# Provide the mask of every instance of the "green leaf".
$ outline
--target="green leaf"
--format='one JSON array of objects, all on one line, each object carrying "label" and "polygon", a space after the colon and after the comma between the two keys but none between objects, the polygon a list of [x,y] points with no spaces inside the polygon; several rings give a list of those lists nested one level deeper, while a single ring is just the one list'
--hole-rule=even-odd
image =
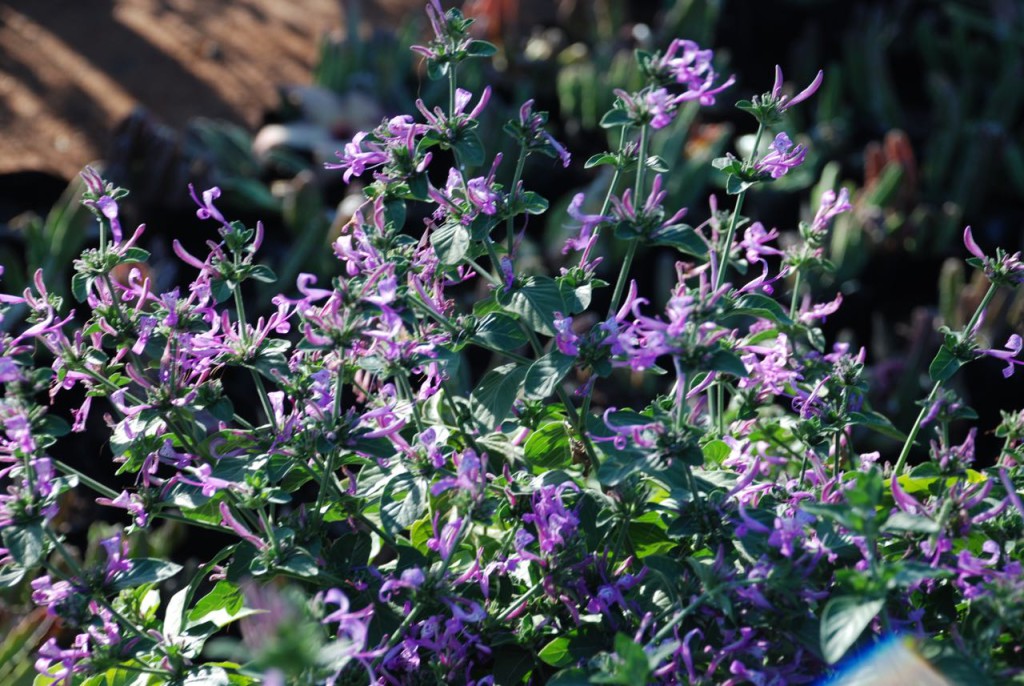
[{"label": "green leaf", "polygon": [[739,176],[735,175],[731,175],[727,178],[726,187],[727,194],[736,195],[744,192],[752,187],[757,185],[760,181],[758,180],[745,180]]},{"label": "green leaf", "polygon": [[614,641],[615,653],[617,659],[611,672],[599,674],[592,677],[590,682],[601,684],[619,684],[625,686],[635,686],[639,684],[646,684],[650,682],[650,666],[648,658],[642,647],[627,636],[621,633],[617,633]]},{"label": "green leaf", "polygon": [[938,533],[941,529],[938,523],[928,517],[915,515],[900,511],[890,515],[881,528],[882,531],[909,532],[928,534]]},{"label": "green leaf", "polygon": [[547,398],[555,392],[564,378],[575,365],[575,357],[563,354],[559,350],[555,349],[534,362],[530,367],[524,381],[524,397],[528,400],[542,400]]},{"label": "green leaf", "polygon": [[555,312],[566,312],[566,307],[557,284],[553,279],[543,276],[534,276],[526,279],[521,286],[516,287],[510,292],[499,294],[499,299],[505,310],[517,315],[534,330],[545,335],[555,336],[553,325]]},{"label": "green leaf", "polygon": [[645,166],[654,171],[660,173],[665,173],[669,171],[669,167],[664,159],[657,155],[651,155],[645,161]]},{"label": "green leaf", "polygon": [[945,382],[953,376],[964,363],[945,343],[939,350],[929,367],[929,374],[933,382],[940,383]]},{"label": "green leaf", "polygon": [[605,152],[606,153],[596,154],[591,157],[585,162],[584,167],[586,170],[596,166],[605,165],[614,165],[618,163],[618,157],[613,154]]},{"label": "green leaf", "polygon": [[25,525],[12,525],[5,528],[2,533],[2,538],[4,545],[8,550],[11,558],[24,568],[32,568],[40,563],[45,553],[45,547],[44,532],[42,526],[38,521]]},{"label": "green leaf", "polygon": [[112,585],[115,590],[121,590],[138,586],[149,583],[158,583],[175,575],[182,569],[181,565],[155,558],[132,558],[130,570],[115,574],[112,580]]},{"label": "green leaf", "polygon": [[460,163],[465,166],[479,166],[485,161],[485,151],[483,143],[476,131],[464,128],[460,130],[458,137],[453,145],[455,151],[459,158]]},{"label": "green leaf", "polygon": [[181,633],[183,626],[183,621],[186,616],[186,604],[191,586],[186,586],[175,593],[168,602],[166,607],[162,633],[170,637],[174,637]]},{"label": "green leaf", "polygon": [[530,434],[524,445],[524,459],[532,466],[544,471],[563,468],[572,464],[572,450],[569,436],[564,421],[555,421],[544,424]]},{"label": "green leaf", "polygon": [[589,308],[592,299],[593,289],[593,285],[590,281],[579,285],[575,285],[575,281],[567,279],[567,277],[556,278],[566,309],[563,311],[563,315],[572,315],[580,313]]},{"label": "green leaf", "polygon": [[120,256],[121,263],[140,262],[146,262],[150,257],[150,253],[144,249],[136,247],[132,247],[124,251]]},{"label": "green leaf", "polygon": [[618,108],[614,108],[606,112],[600,121],[601,128],[611,128],[621,126],[631,125],[633,121],[630,115],[626,110]]},{"label": "green leaf", "polygon": [[731,454],[731,449],[729,445],[720,439],[715,439],[704,445],[702,450],[706,462],[717,465],[722,463],[721,462]]},{"label": "green leaf", "polygon": [[491,370],[483,378],[470,397],[470,410],[479,427],[486,432],[494,430],[508,415],[522,386],[529,368],[511,363]]},{"label": "green leaf", "polygon": [[277,280],[277,276],[271,268],[265,265],[259,264],[251,267],[248,271],[248,277],[254,280],[265,283],[275,283]]},{"label": "green leaf", "polygon": [[840,660],[859,638],[865,629],[884,607],[884,598],[865,598],[858,596],[844,595],[831,598],[823,610],[820,627],[820,638],[822,654],[827,663],[834,664]]},{"label": "green leaf", "polygon": [[527,343],[527,338],[514,318],[500,313],[490,313],[478,324],[473,338],[479,339],[492,348],[506,352],[511,352],[521,347]]},{"label": "green leaf", "polygon": [[451,221],[444,224],[433,232],[430,237],[430,241],[441,263],[447,265],[455,265],[461,262],[468,252],[471,241],[471,236],[468,228],[458,221]]},{"label": "green leaf", "polygon": [[385,485],[380,498],[380,517],[382,526],[387,533],[395,537],[409,527],[421,517],[426,510],[427,500],[426,482],[421,478],[409,472],[404,472],[391,478]]},{"label": "green leaf", "polygon": [[720,349],[713,352],[707,363],[707,369],[727,373],[740,378],[746,378],[748,373],[740,357],[731,351],[724,349]]},{"label": "green leaf", "polygon": [[708,253],[707,243],[689,226],[682,223],[661,228],[652,236],[651,243],[653,245],[673,247],[683,253],[698,257],[706,257]]},{"label": "green leaf", "polygon": [[554,667],[564,667],[571,663],[573,660],[569,650],[570,640],[566,637],[562,636],[554,639],[545,645],[540,651],[538,655],[543,662]]},{"label": "green leaf", "polygon": [[766,319],[782,326],[792,326],[794,322],[779,302],[768,296],[756,293],[751,293],[743,296],[735,302],[735,308],[733,313],[754,316]]},{"label": "green leaf", "polygon": [[86,274],[81,273],[77,273],[72,277],[71,286],[72,294],[78,302],[85,302],[88,296],[88,289],[91,282],[92,278]]},{"label": "green leaf", "polygon": [[466,53],[468,56],[479,57],[490,57],[496,54],[497,50],[496,46],[489,42],[481,40],[472,40],[466,49]]},{"label": "green leaf", "polygon": [[898,441],[905,441],[906,435],[894,426],[888,418],[881,414],[870,410],[859,412],[850,412],[849,417],[856,424]]},{"label": "green leaf", "polygon": [[[227,581],[222,580],[187,613],[188,626],[194,626],[205,623],[211,623],[220,629],[244,617],[265,612],[261,610],[244,607],[244,595],[237,585]],[[169,604],[168,613],[169,619],[171,608]]]},{"label": "green leaf", "polygon": [[230,686],[230,680],[228,674],[223,668],[211,665],[204,665],[191,668],[186,674],[181,686]]},{"label": "green leaf", "polygon": [[301,578],[314,579],[319,575],[320,571],[319,567],[314,557],[304,550],[300,549],[293,549],[284,561],[279,563],[275,568],[289,572]]},{"label": "green leaf", "polygon": [[522,204],[522,208],[526,213],[534,215],[540,215],[547,211],[549,204],[548,200],[544,197],[537,193],[532,191],[527,191],[520,196],[520,201]]}]

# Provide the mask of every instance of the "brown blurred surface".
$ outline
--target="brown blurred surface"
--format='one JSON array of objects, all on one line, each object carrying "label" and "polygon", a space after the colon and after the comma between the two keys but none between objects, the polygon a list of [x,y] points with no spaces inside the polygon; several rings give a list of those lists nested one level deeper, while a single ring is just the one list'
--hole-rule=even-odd
[{"label": "brown blurred surface", "polygon": [[[321,36],[340,27],[344,6],[357,0],[11,0],[0,4],[0,173],[22,170],[42,170],[70,177],[91,161],[102,158],[113,127],[136,106],[146,107],[164,123],[177,128],[194,116],[222,118],[254,128],[266,109],[277,104],[276,84],[309,82]],[[401,11],[393,0],[367,17],[385,26]]]}]

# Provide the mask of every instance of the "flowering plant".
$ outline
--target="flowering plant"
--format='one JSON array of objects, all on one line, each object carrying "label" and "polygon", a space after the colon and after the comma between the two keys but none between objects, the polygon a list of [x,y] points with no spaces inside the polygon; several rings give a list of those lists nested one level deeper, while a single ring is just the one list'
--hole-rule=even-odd
[{"label": "flowering plant", "polygon": [[[198,216],[213,226],[204,256],[173,248],[194,275],[187,288],[158,293],[144,265],[143,230],[122,231],[118,202],[126,193],[87,169],[85,202],[99,220],[99,245],[81,254],[72,283],[76,312],[50,293],[44,273],[21,295],[6,295],[0,361],[3,403],[0,584],[27,591],[64,629],[38,650],[38,684],[228,684],[809,683],[832,673],[847,654],[893,633],[913,637],[932,667],[952,679],[1006,683],[1024,674],[1021,471],[1024,413],[1008,413],[996,431],[1006,442],[990,468],[975,469],[974,429],[956,446],[949,426],[971,414],[947,384],[959,368],[985,354],[1017,365],[1019,335],[1004,350],[980,347],[978,325],[997,290],[1020,285],[1020,255],[986,255],[967,230],[964,243],[992,285],[964,330],[950,330],[930,369],[933,387],[906,434],[867,403],[867,352],[826,339],[819,325],[842,301],[815,302],[806,279],[830,267],[824,247],[832,218],[852,208],[846,189],[824,192],[817,212],[788,247],[775,245],[780,233],[741,215],[745,196],[803,163],[807,148],[777,128],[787,111],[812,97],[823,77],[790,98],[779,68],[771,91],[738,105],[755,116],[758,132],[747,156],[716,159],[732,208],[712,197],[710,219],[691,227],[661,189],[672,162],[649,154],[650,140],[685,106],[711,106],[734,81],[715,72],[712,52],[680,39],[660,53],[637,55],[646,83],[638,92],[621,92],[601,124],[619,133],[620,146],[585,163],[613,171],[603,197],[574,196],[564,254],[574,255],[557,276],[531,271],[520,253],[528,218],[546,213],[549,201],[524,182],[525,161],[536,153],[572,163],[530,100],[504,129],[519,145],[509,184],[499,155],[488,161],[478,122],[492,95],[458,88],[459,63],[494,51],[469,35],[469,19],[430,0],[431,43],[417,48],[431,77],[450,81],[447,107],[416,103],[419,115],[400,115],[352,138],[332,167],[368,181],[364,203],[333,244],[341,272],[326,285],[303,273],[262,317],[247,317],[244,287],[277,278],[259,259],[264,230],[227,219],[217,207],[219,189],[191,190]],[[126,516],[92,556],[81,556],[58,525],[63,496],[80,487]],[[127,486],[112,487],[54,455],[88,422],[94,404],[106,407],[109,452]],[[218,542],[217,552],[190,569],[144,550],[171,523]],[[634,279],[638,254],[654,247],[677,251],[676,282],[665,302]],[[629,375],[645,378],[651,394],[634,407],[595,406],[595,390],[621,388]],[[601,246],[611,237],[625,246],[614,283],[603,282]],[[69,424],[47,409],[45,399],[85,393]],[[885,453],[857,449],[866,430],[894,440]],[[911,468],[909,456],[928,431],[927,459]]]}]

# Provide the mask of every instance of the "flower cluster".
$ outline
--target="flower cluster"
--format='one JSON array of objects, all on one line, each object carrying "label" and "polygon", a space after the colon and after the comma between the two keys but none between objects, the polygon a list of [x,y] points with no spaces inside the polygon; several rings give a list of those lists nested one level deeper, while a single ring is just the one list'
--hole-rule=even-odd
[{"label": "flower cluster", "polygon": [[[550,276],[522,251],[527,220],[549,206],[523,173],[531,154],[572,161],[528,99],[505,128],[518,155],[511,185],[500,178],[503,160],[477,131],[492,90],[474,95],[458,86],[457,66],[491,49],[468,35],[469,20],[431,0],[427,10],[434,38],[418,49],[433,76],[448,76],[448,105],[424,103],[351,138],[332,165],[346,182],[372,174],[359,210],[332,237],[333,275],[301,273],[266,302],[252,302],[251,286],[277,282],[263,251],[265,228],[232,221],[220,188],[189,189],[210,237],[203,252],[172,243],[189,282],[170,288],[152,274],[141,227],[126,238],[120,215],[126,192],[87,169],[84,203],[97,216],[100,241],[75,263],[71,311],[39,272],[24,292],[0,296],[0,529],[0,584],[21,589],[62,628],[36,645],[38,683],[329,684],[516,683],[791,684],[830,679],[847,656],[893,635],[905,635],[994,682],[1009,683],[1022,675],[1024,415],[1009,412],[995,432],[1006,441],[1000,455],[984,455],[969,409],[945,382],[982,355],[1000,359],[1012,375],[1023,345],[1016,333],[1003,349],[979,347],[978,326],[998,289],[1021,285],[1020,254],[984,255],[967,230],[964,244],[992,285],[964,330],[949,331],[929,371],[933,385],[911,427],[897,427],[871,403],[872,359],[856,342],[828,341],[820,323],[841,307],[842,295],[822,293],[829,224],[853,207],[847,189],[825,190],[811,222],[772,229],[741,214],[747,191],[809,163],[806,148],[772,127],[784,112],[814,95],[822,75],[790,99],[778,68],[772,91],[740,107],[755,114],[759,131],[747,156],[716,160],[731,209],[714,196],[710,220],[691,227],[669,198],[670,163],[649,154],[651,138],[674,121],[681,106],[710,106],[733,79],[719,80],[711,51],[677,39],[662,53],[639,55],[643,87],[619,96],[603,125],[620,129],[620,148],[588,162],[615,167],[605,182],[565,199],[570,224],[562,255],[579,250],[579,263]],[[85,545],[61,524],[75,488],[121,519]],[[117,477],[68,458],[67,445],[100,426]],[[649,292],[638,265],[653,250],[672,251],[676,272],[667,293]],[[171,561],[164,548],[174,530],[216,547],[185,550],[187,566]],[[613,253],[619,273],[612,285],[598,279],[598,264]],[[614,239],[621,250],[598,255]]]}]

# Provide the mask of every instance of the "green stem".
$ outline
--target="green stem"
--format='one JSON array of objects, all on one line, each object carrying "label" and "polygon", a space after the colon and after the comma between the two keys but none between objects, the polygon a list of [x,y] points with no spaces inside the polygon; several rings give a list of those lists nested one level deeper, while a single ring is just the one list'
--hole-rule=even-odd
[{"label": "green stem", "polygon": [[[617,163],[614,172],[599,213],[599,216],[606,216],[609,210],[614,192],[621,178],[622,170]],[[626,135],[626,127],[621,127],[620,138],[618,149],[620,154],[625,143]],[[604,223],[595,226],[594,231],[595,236],[599,235]],[[583,263],[583,258],[586,253],[584,252],[581,256],[580,266],[582,267]]]},{"label": "green stem", "polygon": [[273,527],[267,516],[263,507],[262,506],[257,509],[258,518],[267,537],[270,549],[273,556],[272,559],[277,559],[279,552],[279,546],[274,533]]},{"label": "green stem", "polygon": [[542,588],[542,581],[538,581],[523,593],[515,602],[511,603],[507,609],[495,617],[495,622],[499,624],[504,621],[526,601]]},{"label": "green stem", "polygon": [[52,462],[58,470],[66,474],[75,476],[79,481],[104,497],[111,499],[117,498],[120,494],[111,488],[90,477],[61,461],[56,459]]},{"label": "green stem", "polygon": [[[943,386],[943,381],[936,381],[932,387],[905,441],[893,470],[895,476],[902,475],[906,462],[925,417],[939,390]],[[991,284],[964,330],[964,336],[971,336],[983,313],[994,296],[998,288],[995,284]]]},{"label": "green stem", "polygon": [[[609,316],[611,316],[618,310],[620,301],[628,280],[630,269],[638,248],[638,240],[634,239],[629,242],[616,284],[609,309]],[[641,203],[641,195],[644,191],[647,152],[649,143],[648,126],[643,124],[640,130],[640,134],[637,163],[637,169],[634,188],[633,201],[635,207],[639,207]]]},{"label": "green stem", "polygon": [[[743,190],[738,194],[735,207],[732,215],[725,239],[721,247],[720,261],[718,271],[716,276],[714,290],[718,290],[724,283],[731,255],[731,249],[735,236],[738,221],[747,192]],[[750,156],[746,162],[748,164],[755,159],[764,130],[764,124],[759,124],[753,148]]]},{"label": "green stem", "polygon": [[[483,278],[491,285],[500,288],[504,287],[502,280],[493,276],[492,274],[472,258],[467,256],[462,259],[468,264]],[[498,259],[495,252],[489,241],[485,241],[485,245],[489,246],[489,250],[495,254],[494,260]],[[496,267],[499,262],[495,262]]]},{"label": "green stem", "polygon": [[644,187],[646,168],[646,161],[649,143],[648,126],[643,124],[640,129],[640,133],[637,164],[637,169],[634,188],[634,206],[639,207]]},{"label": "green stem", "polygon": [[[510,194],[510,198],[515,198],[518,192],[518,188],[522,175],[527,155],[527,149],[524,144],[520,149],[513,178]],[[514,219],[513,215],[510,213],[506,222],[506,237],[508,254],[510,259],[514,259]]]},{"label": "green stem", "polygon": [[336,451],[332,449],[327,457],[327,461],[322,472],[315,507],[316,516],[322,521],[323,519],[323,514],[322,510],[328,484],[334,472],[334,462]]},{"label": "green stem", "polygon": [[626,254],[624,258],[612,297],[609,309],[609,317],[613,316],[618,309],[626,284],[631,267],[637,251],[638,241],[635,239],[629,241]]},{"label": "green stem", "polygon": [[789,316],[791,319],[795,319],[798,306],[799,306],[799,295],[802,278],[802,268],[797,267],[795,279],[791,295],[791,301],[790,305]]},{"label": "green stem", "polygon": [[[269,423],[276,434],[278,430],[277,421],[264,384],[257,371],[250,368],[250,373],[253,379],[261,405]],[[248,352],[249,341],[247,320],[240,285],[235,285],[233,292],[239,328],[239,335],[244,349]]]},{"label": "green stem", "polygon": [[419,407],[415,400],[415,395],[407,376],[401,373],[394,376],[399,393],[403,400],[409,403],[413,421],[417,428],[417,431],[421,433],[425,430],[419,415]]},{"label": "green stem", "polygon": [[833,441],[833,457],[834,475],[838,478],[841,468],[842,463],[841,456],[841,433],[836,430]]}]

